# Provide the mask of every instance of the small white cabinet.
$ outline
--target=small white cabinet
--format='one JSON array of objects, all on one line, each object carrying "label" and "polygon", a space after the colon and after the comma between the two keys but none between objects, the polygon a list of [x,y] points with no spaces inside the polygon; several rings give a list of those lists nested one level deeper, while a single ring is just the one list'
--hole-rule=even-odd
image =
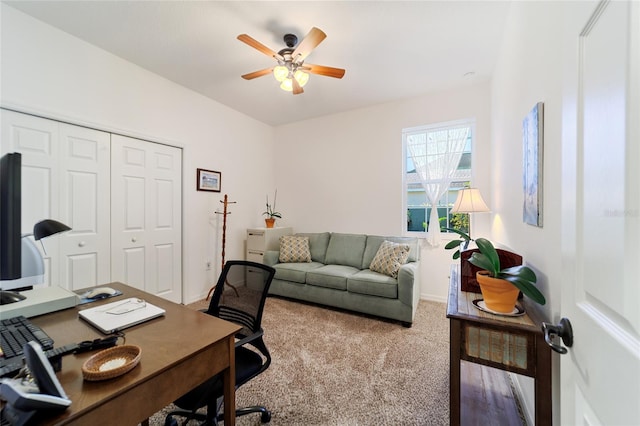
[{"label": "small white cabinet", "polygon": [[279,228],[263,228],[247,229],[246,260],[263,263],[263,256],[266,250],[279,250],[279,237],[285,235],[290,235],[294,232],[291,227],[283,227]]}]

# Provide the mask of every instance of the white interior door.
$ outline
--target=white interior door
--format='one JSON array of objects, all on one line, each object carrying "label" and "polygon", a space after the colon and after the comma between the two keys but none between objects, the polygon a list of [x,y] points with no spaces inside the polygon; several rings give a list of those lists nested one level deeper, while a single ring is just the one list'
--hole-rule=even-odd
[{"label": "white interior door", "polygon": [[573,325],[574,343],[567,355],[561,356],[561,425],[637,425],[640,421],[640,169],[640,66],[640,2],[603,2],[594,7],[593,3],[574,3],[567,21],[576,23],[576,12],[582,13],[577,26],[567,28],[567,40],[572,40],[566,51],[567,68],[566,95],[563,101],[563,249],[562,316],[569,318]]},{"label": "white interior door", "polygon": [[[0,113],[2,117],[1,140],[2,153],[17,152],[22,153],[22,234],[31,234],[36,223],[44,219],[54,219],[61,220],[59,214],[59,204],[60,176],[58,164],[59,152],[59,133],[58,122],[12,111],[0,109]],[[46,254],[43,253],[45,264],[45,285],[58,284],[59,280],[59,269],[58,262],[52,262],[51,259],[57,259],[59,252],[59,239],[49,237],[48,241],[42,240],[46,248]],[[42,253],[41,244],[36,244]]]},{"label": "white interior door", "polygon": [[112,279],[163,297],[178,303],[182,302],[181,237],[181,149],[117,135],[112,136]]},{"label": "white interior door", "polygon": [[70,226],[73,230],[60,235],[60,286],[73,290],[110,282],[110,134],[96,130],[60,123],[60,184],[63,189],[60,193],[60,213],[61,221]]}]

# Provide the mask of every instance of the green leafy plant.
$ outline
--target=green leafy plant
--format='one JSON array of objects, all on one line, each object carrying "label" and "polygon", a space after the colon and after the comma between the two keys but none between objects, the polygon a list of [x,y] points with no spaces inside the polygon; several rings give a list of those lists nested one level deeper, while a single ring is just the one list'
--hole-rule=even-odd
[{"label": "green leafy plant", "polygon": [[277,188],[274,195],[273,203],[273,207],[269,202],[267,194],[266,199],[266,211],[261,214],[270,218],[282,218],[281,212],[275,211],[276,206],[277,190]]},{"label": "green leafy plant", "polygon": [[498,254],[492,243],[488,240],[484,238],[476,238],[476,244],[480,252],[474,252],[469,260],[470,263],[482,269],[487,270],[491,277],[505,280],[509,282],[519,289],[522,293],[530,298],[535,302],[543,305],[547,302],[544,296],[534,284],[537,280],[535,272],[528,267],[523,265],[514,266],[504,269],[500,269],[500,262]]},{"label": "green leafy plant", "polygon": [[445,245],[445,249],[450,250],[455,248],[456,250],[452,256],[454,260],[460,258],[461,253],[460,252],[460,245],[464,243],[463,249],[466,249],[471,241],[473,241],[470,236],[466,233],[457,229],[451,228],[443,228],[446,230],[457,234],[461,237],[451,241]]}]

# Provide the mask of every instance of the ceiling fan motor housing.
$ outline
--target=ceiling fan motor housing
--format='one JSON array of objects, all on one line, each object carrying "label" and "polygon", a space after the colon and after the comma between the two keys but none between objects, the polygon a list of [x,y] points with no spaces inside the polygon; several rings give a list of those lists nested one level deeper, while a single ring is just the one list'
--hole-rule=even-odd
[{"label": "ceiling fan motor housing", "polygon": [[292,34],[285,34],[283,38],[284,41],[287,46],[287,47],[292,48],[298,43],[298,39],[296,35]]}]

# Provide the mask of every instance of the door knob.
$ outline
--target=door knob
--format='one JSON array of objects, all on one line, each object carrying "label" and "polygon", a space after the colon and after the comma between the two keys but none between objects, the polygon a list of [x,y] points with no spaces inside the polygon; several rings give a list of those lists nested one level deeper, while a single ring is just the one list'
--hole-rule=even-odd
[{"label": "door knob", "polygon": [[137,240],[137,238],[133,237],[132,236],[131,241],[135,243]]},{"label": "door knob", "polygon": [[568,347],[573,346],[573,333],[571,324],[568,318],[562,318],[557,326],[544,322],[542,324],[542,329],[546,343],[555,351],[561,354],[565,354],[568,352],[567,348],[555,343],[553,341],[556,336],[561,338],[562,342]]},{"label": "door knob", "polygon": [[85,241],[80,241],[78,244],[79,247],[84,247],[86,245]]}]

